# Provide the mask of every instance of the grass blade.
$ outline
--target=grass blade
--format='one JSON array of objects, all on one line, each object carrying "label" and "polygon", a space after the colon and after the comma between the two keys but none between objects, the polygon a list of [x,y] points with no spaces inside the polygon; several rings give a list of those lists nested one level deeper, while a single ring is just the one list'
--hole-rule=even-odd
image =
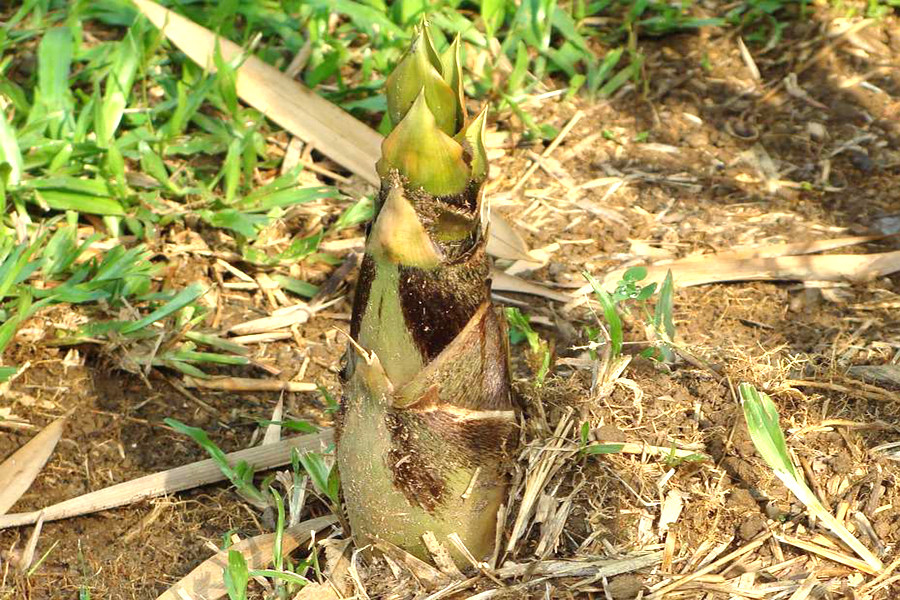
[{"label": "grass blade", "polygon": [[674,286],[672,272],[669,270],[660,289],[654,313],[654,325],[657,331],[661,332],[664,331],[669,341],[674,340],[675,334],[675,328],[673,320],[673,313],[674,307],[673,300]]},{"label": "grass blade", "polygon": [[144,328],[155,322],[164,318],[193,302],[207,292],[200,284],[195,283],[179,292],[168,302],[164,305],[145,317],[122,328],[121,333],[126,334],[134,332]]},{"label": "grass blade", "polygon": [[250,576],[246,560],[241,552],[232,549],[228,551],[228,557],[227,566],[223,571],[223,579],[228,596],[230,600],[241,600],[246,598],[246,592]]},{"label": "grass blade", "polygon": [[615,357],[620,355],[624,337],[622,323],[617,311],[612,297],[603,289],[598,281],[589,273],[583,271],[583,276],[587,279],[593,290],[603,309],[604,316],[609,327],[609,332],[612,356]]},{"label": "grass blade", "polygon": [[768,394],[758,392],[754,386],[743,382],[738,388],[749,432],[756,449],[776,475],[785,485],[807,508],[812,517],[819,520],[855,552],[877,573],[883,569],[883,563],[836,519],[821,503],[799,474],[790,457],[780,424],[777,409]]},{"label": "grass blade", "polygon": [[7,120],[4,114],[0,113],[0,163],[6,163],[11,167],[8,175],[6,185],[16,186],[19,183],[23,169],[22,156],[14,130],[12,126]]},{"label": "grass blade", "polygon": [[332,491],[329,485],[329,480],[334,467],[328,467],[322,455],[314,452],[308,452],[299,455],[299,460],[303,467],[309,475],[311,480],[318,492],[333,502],[337,502],[338,498],[331,495]]},{"label": "grass blade", "polygon": [[119,202],[112,198],[75,193],[62,190],[42,190],[35,193],[37,200],[53,210],[67,211],[71,210],[83,213],[107,216],[125,216],[125,210]]},{"label": "grass blade", "polygon": [[124,113],[141,57],[140,43],[139,39],[142,27],[130,27],[124,39],[117,44],[112,63],[106,82],[103,99],[99,109],[100,113],[99,118],[95,123],[98,144],[102,147],[107,147],[112,140]]},{"label": "grass blade", "polygon": [[67,27],[58,27],[49,30],[44,36],[40,43],[38,51],[38,84],[36,93],[45,112],[44,114],[49,116],[53,135],[58,135],[62,124],[70,119],[71,102],[70,100],[69,81],[74,45],[71,30]]}]

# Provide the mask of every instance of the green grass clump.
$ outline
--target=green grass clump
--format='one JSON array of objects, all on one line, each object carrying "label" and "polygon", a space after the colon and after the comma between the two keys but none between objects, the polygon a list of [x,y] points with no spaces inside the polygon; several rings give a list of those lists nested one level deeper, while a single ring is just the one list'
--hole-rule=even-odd
[{"label": "green grass clump", "polygon": [[[280,252],[258,242],[259,234],[296,205],[340,196],[332,187],[297,185],[300,166],[274,177],[282,159],[270,157],[270,130],[262,114],[237,102],[234,66],[219,61],[217,74],[210,75],[168,47],[159,31],[142,19],[128,2],[115,0],[66,3],[37,0],[24,3],[0,28],[0,344],[0,353],[9,345],[17,329],[36,312],[50,305],[78,306],[90,316],[90,322],[74,331],[57,330],[55,344],[101,342],[123,348],[123,365],[142,371],[161,365],[202,377],[198,364],[248,365],[243,349],[195,330],[209,314],[199,299],[207,291],[199,286],[166,290],[158,288],[162,267],[155,255],[167,230],[189,218],[228,235],[245,261],[265,269],[313,257],[326,232],[297,237]],[[365,203],[357,203],[330,231],[359,223],[366,216]],[[283,275],[285,289],[307,296],[315,294],[315,286]],[[13,376],[15,366],[0,366],[0,381]]]},{"label": "green grass clump", "polygon": [[[673,317],[673,304],[674,282],[670,271],[659,287],[656,282],[645,285],[640,284],[647,276],[647,269],[643,267],[634,267],[625,271],[612,294],[604,290],[600,283],[589,273],[583,272],[601,306],[603,319],[597,326],[587,327],[587,335],[591,345],[592,356],[596,358],[595,348],[600,344],[608,348],[609,359],[613,360],[621,355],[624,341],[624,330],[620,311],[630,316],[637,312],[637,318],[642,320],[649,335],[650,346],[641,352],[641,356],[670,363],[674,358],[674,347],[675,329]],[[651,310],[651,299],[656,294],[656,301]]]},{"label": "green grass clump", "polygon": [[535,382],[538,387],[542,385],[550,369],[551,354],[548,342],[540,337],[531,326],[529,317],[521,312],[518,308],[509,307],[504,310],[509,329],[509,335],[510,343],[514,345],[526,341],[532,357],[536,358],[537,368],[535,374]]},{"label": "green grass clump", "polygon": [[[304,501],[307,482],[311,482],[313,487],[334,515],[340,515],[340,481],[336,467],[321,454],[314,452],[301,453],[296,449],[292,450],[291,470],[288,475],[290,484],[284,484],[286,498],[272,485],[275,478],[270,475],[257,484],[254,480],[254,468],[243,460],[232,466],[224,453],[203,429],[187,425],[175,419],[168,418],[164,421],[170,428],[190,438],[208,453],[224,475],[232,484],[238,496],[244,501],[260,510],[274,509],[275,521],[272,564],[272,569],[250,569],[244,556],[236,550],[228,550],[228,563],[222,574],[224,584],[230,600],[246,600],[250,578],[265,578],[271,581],[277,598],[290,598],[309,582],[306,575],[311,567],[320,576],[317,553],[314,549],[308,558],[295,562],[283,553],[281,540],[287,526],[299,523]],[[293,420],[293,429],[308,432],[316,429],[305,423]],[[226,535],[225,549],[229,547],[230,541]]]}]

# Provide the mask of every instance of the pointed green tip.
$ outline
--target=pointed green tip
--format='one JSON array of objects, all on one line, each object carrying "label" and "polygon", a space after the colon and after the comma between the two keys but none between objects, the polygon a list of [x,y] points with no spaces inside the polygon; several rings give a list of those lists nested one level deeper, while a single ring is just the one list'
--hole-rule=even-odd
[{"label": "pointed green tip", "polygon": [[422,90],[405,116],[382,143],[382,157],[377,166],[379,174],[383,177],[387,176],[391,169],[396,169],[409,180],[411,185],[424,188],[427,193],[437,196],[461,193],[469,181],[470,171],[463,158],[463,147],[438,127],[435,117],[427,105],[425,91]]},{"label": "pointed green tip", "polygon": [[431,30],[430,23],[424,17],[420,25],[417,29],[418,36],[420,37],[425,50],[427,51],[429,60],[434,67],[439,71],[441,71],[442,67],[441,57],[436,50],[433,39],[431,35]]},{"label": "pointed green tip", "polygon": [[485,137],[486,121],[488,107],[486,105],[479,113],[465,128],[455,139],[462,141],[463,138],[468,144],[472,154],[471,173],[471,179],[478,181],[484,180],[488,174],[488,161],[485,143]]},{"label": "pointed green tip", "polygon": [[440,58],[442,67],[441,71],[444,79],[455,95],[457,107],[456,117],[458,126],[462,127],[467,119],[460,54],[461,43],[459,34],[457,34],[450,46],[444,52]]},{"label": "pointed green tip", "polygon": [[413,104],[420,91],[424,89],[427,103],[439,126],[444,132],[452,135],[455,131],[459,109],[457,95],[441,74],[442,67],[441,60],[434,49],[426,26],[422,26],[418,31],[408,51],[386,81],[386,90],[388,109],[392,122],[397,124],[402,120]]}]

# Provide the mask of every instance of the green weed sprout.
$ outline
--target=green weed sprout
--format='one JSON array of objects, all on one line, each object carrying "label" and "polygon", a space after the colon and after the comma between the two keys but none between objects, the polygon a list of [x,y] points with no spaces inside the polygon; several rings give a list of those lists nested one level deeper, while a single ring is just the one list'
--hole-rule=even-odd
[{"label": "green weed sprout", "polygon": [[308,452],[298,455],[299,462],[307,473],[316,490],[330,506],[335,514],[340,514],[340,480],[336,466],[327,464],[323,455],[315,452]]},{"label": "green weed sprout", "polygon": [[206,451],[235,488],[239,496],[240,496],[252,505],[260,509],[268,508],[270,504],[268,496],[253,484],[253,469],[246,461],[241,461],[232,467],[223,451],[210,439],[205,431],[196,427],[189,426],[173,418],[165,418],[164,423],[174,430],[189,437]]},{"label": "green weed sprout", "polygon": [[[659,289],[656,302],[652,312],[649,306],[651,298],[657,291],[657,284],[640,285],[647,275],[647,269],[643,267],[633,267],[626,270],[613,293],[606,292],[597,280],[588,271],[582,274],[591,286],[595,296],[600,303],[605,324],[599,328],[589,328],[587,333],[590,341],[596,345],[604,335],[609,345],[610,359],[615,359],[621,355],[624,335],[620,310],[630,315],[633,306],[638,310],[653,345],[641,352],[641,356],[652,358],[665,362],[671,362],[674,358],[673,346],[675,334],[675,328],[673,318],[673,301],[674,283],[670,270]],[[592,357],[597,358],[592,348]]]},{"label": "green weed sprout", "polygon": [[282,598],[289,598],[310,581],[303,575],[315,558],[301,561],[295,565],[288,556],[283,555],[282,544],[286,523],[284,501],[279,493],[270,486],[269,490],[276,512],[276,521],[272,560],[273,569],[249,569],[245,557],[236,550],[229,550],[227,566],[223,570],[223,580],[230,600],[246,600],[249,579],[261,577],[272,579],[277,597]]},{"label": "green weed sprout", "polygon": [[821,503],[807,484],[791,460],[783,432],[780,426],[777,409],[769,396],[760,392],[752,384],[742,383],[739,387],[739,392],[746,422],[751,438],[756,449],[778,478],[807,508],[812,517],[819,520],[836,535],[873,569],[879,573],[883,568],[882,562],[838,521]]},{"label": "green weed sprout", "polygon": [[540,364],[535,375],[535,381],[538,386],[542,385],[549,371],[551,356],[548,344],[545,340],[541,339],[531,326],[529,318],[517,308],[507,306],[505,313],[509,329],[510,343],[516,344],[526,340],[532,354],[540,359]]},{"label": "green weed sprout", "polygon": [[223,572],[223,577],[227,593],[230,600],[246,600],[247,596],[247,587],[249,583],[250,575],[247,563],[243,555],[239,552],[235,550],[230,550],[228,554],[228,561],[227,566]]},{"label": "green weed sprout", "polygon": [[[175,419],[165,418],[164,423],[174,430],[191,438],[207,452],[225,476],[234,486],[239,496],[255,507],[262,510],[274,507],[276,516],[275,537],[273,548],[273,568],[250,570],[241,552],[229,550],[227,565],[223,571],[223,580],[230,600],[246,600],[248,582],[251,577],[264,577],[273,579],[281,597],[288,597],[298,589],[310,581],[302,575],[312,565],[318,565],[316,556],[295,564],[281,552],[281,542],[285,527],[286,515],[284,499],[270,486],[267,493],[253,483],[254,472],[252,466],[242,460],[232,467],[225,454],[208,436],[204,430],[184,424]],[[300,468],[306,471],[314,486],[333,512],[340,517],[340,482],[336,466],[329,467],[321,454],[313,452],[300,454],[296,449],[292,452],[292,463],[294,467],[294,484],[298,485]],[[291,502],[292,511],[298,505]]]}]

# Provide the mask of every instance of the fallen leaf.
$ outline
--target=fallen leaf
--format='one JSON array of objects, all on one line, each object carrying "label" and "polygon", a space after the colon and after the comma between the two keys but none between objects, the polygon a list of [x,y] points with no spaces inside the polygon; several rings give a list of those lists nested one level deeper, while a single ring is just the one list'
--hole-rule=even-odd
[{"label": "fallen leaf", "polygon": [[[268,533],[243,540],[220,552],[203,562],[178,582],[158,597],[157,600],[182,600],[186,597],[214,600],[226,595],[227,591],[224,584],[223,572],[228,562],[228,555],[230,550],[238,551],[243,555],[250,570],[263,568],[272,561],[275,538],[275,533]],[[317,532],[337,522],[336,517],[328,516],[309,520],[283,530],[282,549],[283,554],[288,554],[300,545],[310,540],[313,532]]]},{"label": "fallen leaf", "polygon": [[39,515],[38,519],[26,545],[17,562],[17,568],[22,572],[27,572],[33,563],[38,540],[43,527],[43,516]]},{"label": "fallen leaf", "polygon": [[[670,269],[677,287],[687,287],[717,282],[762,280],[833,281],[865,282],[900,270],[900,251],[886,253],[858,255],[789,256],[744,259],[724,258],[713,256],[706,260],[677,261],[666,265],[654,265],[648,269],[648,277],[641,283],[662,282]],[[606,289],[614,288],[626,270],[621,269],[608,274],[602,283]]]},{"label": "fallen leaf", "polygon": [[325,565],[324,574],[337,591],[344,597],[351,596],[353,587],[350,573],[351,559],[350,561],[351,540],[326,539],[320,541],[319,545],[325,549]]},{"label": "fallen leaf", "polygon": [[65,416],[51,423],[3,462],[0,466],[0,515],[4,515],[30,487],[36,477],[48,460],[60,439],[65,421]]},{"label": "fallen leaf", "polygon": [[271,422],[267,427],[261,444],[266,445],[276,443],[281,440],[281,423],[283,416],[283,397],[280,397],[271,417]]},{"label": "fallen leaf", "polygon": [[406,568],[415,578],[427,588],[435,588],[447,584],[448,578],[442,572],[400,548],[384,540],[379,540],[374,543],[376,548],[399,564]]},{"label": "fallen leaf", "polygon": [[[712,283],[740,281],[844,281],[854,283],[861,283],[900,271],[900,250],[878,254],[803,256],[786,256],[747,258],[736,258],[711,254],[703,257],[686,259],[647,267],[647,277],[641,281],[642,285],[653,283],[661,284],[671,269],[676,287],[688,287]],[[602,282],[603,288],[610,292],[615,289],[627,269],[623,268],[607,273]],[[592,292],[589,284],[575,291],[574,296],[582,296]]]},{"label": "fallen leaf", "polygon": [[492,291],[513,292],[544,297],[548,299],[564,303],[572,300],[572,296],[533,282],[525,280],[496,269],[492,269],[491,273],[492,283]]},{"label": "fallen leaf", "polygon": [[498,258],[513,260],[522,260],[531,261],[535,260],[530,254],[529,248],[517,231],[504,219],[496,214],[492,214],[489,227],[490,235],[487,245],[488,253]]},{"label": "fallen leaf", "polygon": [[849,373],[855,377],[859,377],[865,380],[900,387],[900,365],[894,364],[887,364],[883,365],[866,365],[850,366]]},{"label": "fallen leaf", "polygon": [[676,523],[681,513],[684,503],[682,494],[677,490],[672,489],[668,492],[663,503],[659,518],[658,529],[660,537],[663,537],[672,524]]},{"label": "fallen leaf", "polygon": [[302,588],[298,594],[294,596],[292,600],[341,600],[330,585],[314,582],[306,585]]},{"label": "fallen leaf", "polygon": [[[381,136],[374,130],[272,66],[253,56],[248,56],[236,70],[237,75],[236,88],[240,98],[304,141],[312,144],[322,153],[372,184],[378,186],[379,178],[375,170],[375,162],[380,154]],[[243,50],[231,41],[217,36],[209,30],[149,0],[134,0],[140,11],[192,60],[205,69],[213,71],[217,39],[223,60],[230,62],[244,54]]]},{"label": "fallen leaf", "polygon": [[721,259],[739,259],[764,258],[812,254],[865,243],[882,239],[888,236],[880,235],[870,235],[868,236],[852,236],[819,240],[800,242],[771,244],[759,246],[740,247],[711,254],[701,254],[691,255],[673,262],[683,262],[707,259],[713,255]]}]

